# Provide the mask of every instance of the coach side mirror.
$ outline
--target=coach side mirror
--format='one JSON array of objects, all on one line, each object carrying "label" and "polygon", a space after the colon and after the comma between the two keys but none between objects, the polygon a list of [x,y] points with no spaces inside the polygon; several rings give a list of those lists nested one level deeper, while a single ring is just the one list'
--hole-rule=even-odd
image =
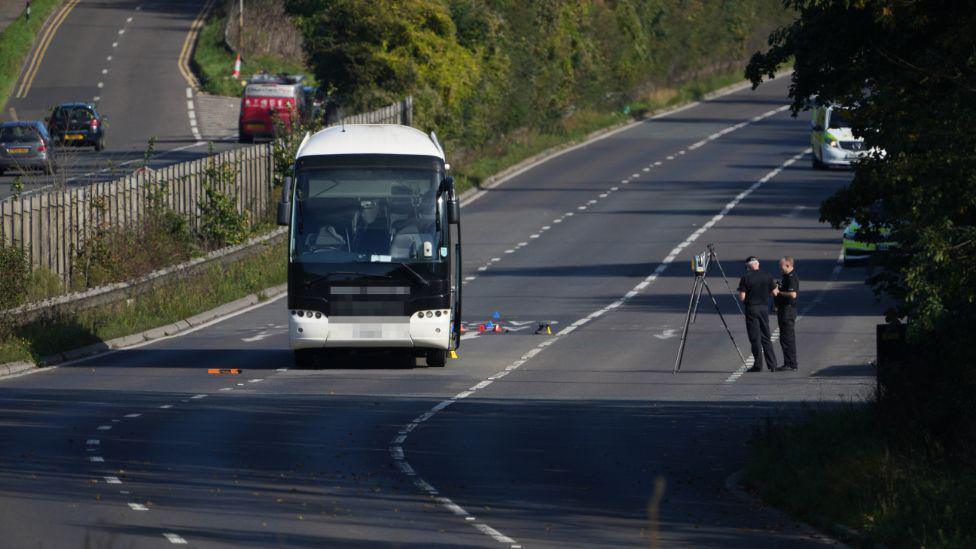
[{"label": "coach side mirror", "polygon": [[460,223],[460,204],[457,198],[452,196],[447,205],[447,209],[448,223],[456,225]]},{"label": "coach side mirror", "polygon": [[284,182],[281,199],[277,206],[277,225],[286,226],[289,224],[291,209],[290,198],[292,177],[285,177]]},{"label": "coach side mirror", "polygon": [[277,204],[277,224],[281,226],[286,226],[289,224],[290,210],[291,202],[282,201]]}]

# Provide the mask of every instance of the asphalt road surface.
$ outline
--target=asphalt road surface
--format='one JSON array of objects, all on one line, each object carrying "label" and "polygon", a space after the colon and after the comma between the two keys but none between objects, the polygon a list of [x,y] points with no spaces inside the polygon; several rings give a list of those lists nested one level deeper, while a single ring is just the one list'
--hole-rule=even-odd
[{"label": "asphalt road surface", "polygon": [[[55,15],[44,30],[0,116],[4,121],[16,118],[21,120],[44,119],[55,105],[66,102],[94,102],[102,113],[109,117],[105,152],[97,153],[90,147],[61,147],[56,154],[58,169],[54,178],[32,173],[25,176],[26,190],[43,187],[55,181],[76,185],[114,178],[132,171],[142,165],[149,138],[156,138],[153,167],[200,157],[208,153],[210,141],[219,150],[232,146],[226,135],[203,135],[191,125],[190,106],[197,107],[197,97],[178,67],[185,41],[195,19],[200,15],[205,0],[120,0],[115,2],[73,1],[67,2],[64,20]],[[10,194],[12,172],[0,178],[0,197]],[[49,26],[51,31],[49,42],[43,39]]]},{"label": "asphalt road surface", "polygon": [[[863,397],[872,390],[873,329],[881,308],[863,282],[863,269],[839,267],[840,233],[817,222],[819,202],[851,179],[849,173],[811,170],[807,124],[784,111],[787,81],[781,79],[753,91],[741,91],[639,124],[555,158],[478,197],[464,207],[466,321],[475,325],[497,311],[512,332],[488,336],[467,335],[459,359],[442,368],[419,368],[384,357],[353,357],[324,369],[294,370],[285,334],[286,312],[281,298],[183,336],[0,382],[0,530],[10,547],[335,547],[747,547],[824,546],[830,542],[733,497],[723,489],[728,476],[745,465],[747,436],[763,418],[794,414],[805,404],[826,406]],[[802,316],[798,323],[799,373],[746,373],[711,305],[697,317],[681,374],[671,373],[692,282],[687,261],[712,242],[734,286],[748,254],[757,254],[769,270],[781,254],[797,258]],[[741,349],[749,355],[743,323],[720,276],[709,280]],[[537,321],[553,321],[555,336],[533,335]],[[242,368],[239,376],[208,376],[206,368]]]}]

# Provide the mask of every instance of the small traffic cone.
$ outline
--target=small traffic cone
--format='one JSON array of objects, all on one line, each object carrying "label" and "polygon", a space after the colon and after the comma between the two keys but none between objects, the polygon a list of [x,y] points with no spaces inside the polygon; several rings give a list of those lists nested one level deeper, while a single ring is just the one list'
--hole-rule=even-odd
[{"label": "small traffic cone", "polygon": [[236,59],[234,67],[232,74],[232,77],[236,79],[240,77],[241,65],[241,57],[238,52]]},{"label": "small traffic cone", "polygon": [[462,334],[464,334],[468,332],[468,330],[465,325],[464,323],[460,324],[460,328],[459,332]]},{"label": "small traffic cone", "polygon": [[493,329],[494,333],[503,333],[503,329],[501,325],[499,324],[495,324]]}]

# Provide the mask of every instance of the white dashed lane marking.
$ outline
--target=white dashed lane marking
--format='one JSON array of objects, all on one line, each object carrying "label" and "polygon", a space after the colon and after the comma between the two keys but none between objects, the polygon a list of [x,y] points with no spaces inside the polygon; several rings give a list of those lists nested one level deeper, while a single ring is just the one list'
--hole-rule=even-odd
[{"label": "white dashed lane marking", "polygon": [[[440,411],[486,388],[494,381],[519,368],[543,350],[584,325],[623,305],[655,281],[675,259],[678,253],[693,242],[727,215],[743,200],[768,181],[806,154],[805,150],[791,158],[740,193],[702,227],[695,231],[666,256],[654,271],[624,296],[578,320],[567,327],[555,333],[552,338],[545,340],[500,371],[489,378],[454,396],[442,401],[414,419],[399,430],[398,436],[391,440],[389,449],[390,455],[399,470],[409,477],[416,487],[432,496],[437,493],[435,487],[420,477],[405,458],[403,447],[406,437],[415,427],[431,418]],[[446,496],[438,495],[435,500],[455,515],[462,516],[476,528],[496,540],[511,545],[517,542],[478,520]]]},{"label": "white dashed lane marking", "polygon": [[165,539],[167,539],[170,543],[175,544],[187,544],[186,540],[180,536],[174,533],[164,533],[163,535]]},{"label": "white dashed lane marking", "polygon": [[185,90],[187,99],[186,103],[187,105],[187,111],[190,128],[194,138],[199,142],[202,141],[202,137],[198,127],[195,111],[195,108],[193,98],[193,89],[187,86]]}]

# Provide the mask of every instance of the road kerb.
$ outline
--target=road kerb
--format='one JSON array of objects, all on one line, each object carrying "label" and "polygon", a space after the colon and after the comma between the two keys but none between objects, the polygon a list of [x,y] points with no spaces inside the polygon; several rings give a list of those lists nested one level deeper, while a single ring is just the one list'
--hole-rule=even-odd
[{"label": "road kerb", "polygon": [[55,366],[66,362],[93,357],[102,354],[116,351],[162,338],[176,336],[182,333],[219,320],[253,306],[266,302],[270,299],[279,296],[287,291],[287,285],[283,284],[266,289],[185,319],[138,333],[99,342],[46,357],[42,357],[39,364],[29,361],[22,361],[0,364],[0,380],[38,370],[43,366]]},{"label": "road kerb", "polygon": [[[725,481],[725,489],[733,496],[747,504],[752,508],[761,509],[768,514],[774,515],[779,520],[793,524],[802,532],[812,538],[823,540],[825,544],[830,544],[836,547],[848,548],[848,545],[823,532],[819,529],[804,522],[796,520],[784,511],[768,505],[759,498],[751,494],[742,488],[742,481],[745,471],[740,469],[727,477]],[[883,545],[876,545],[875,547],[886,549]],[[836,527],[841,525],[831,525]],[[844,527],[845,530],[851,530]]]},{"label": "road kerb", "polygon": [[[458,197],[462,207],[482,196],[485,192],[501,185],[509,180],[553,159],[646,122],[653,119],[665,117],[690,108],[712,99],[735,93],[751,86],[750,82],[741,82],[717,89],[704,95],[701,99],[653,110],[638,119],[618,123],[592,132],[581,138],[562,143],[531,156],[490,176],[481,184],[466,190]],[[778,72],[771,81],[792,74],[792,69]]]}]

